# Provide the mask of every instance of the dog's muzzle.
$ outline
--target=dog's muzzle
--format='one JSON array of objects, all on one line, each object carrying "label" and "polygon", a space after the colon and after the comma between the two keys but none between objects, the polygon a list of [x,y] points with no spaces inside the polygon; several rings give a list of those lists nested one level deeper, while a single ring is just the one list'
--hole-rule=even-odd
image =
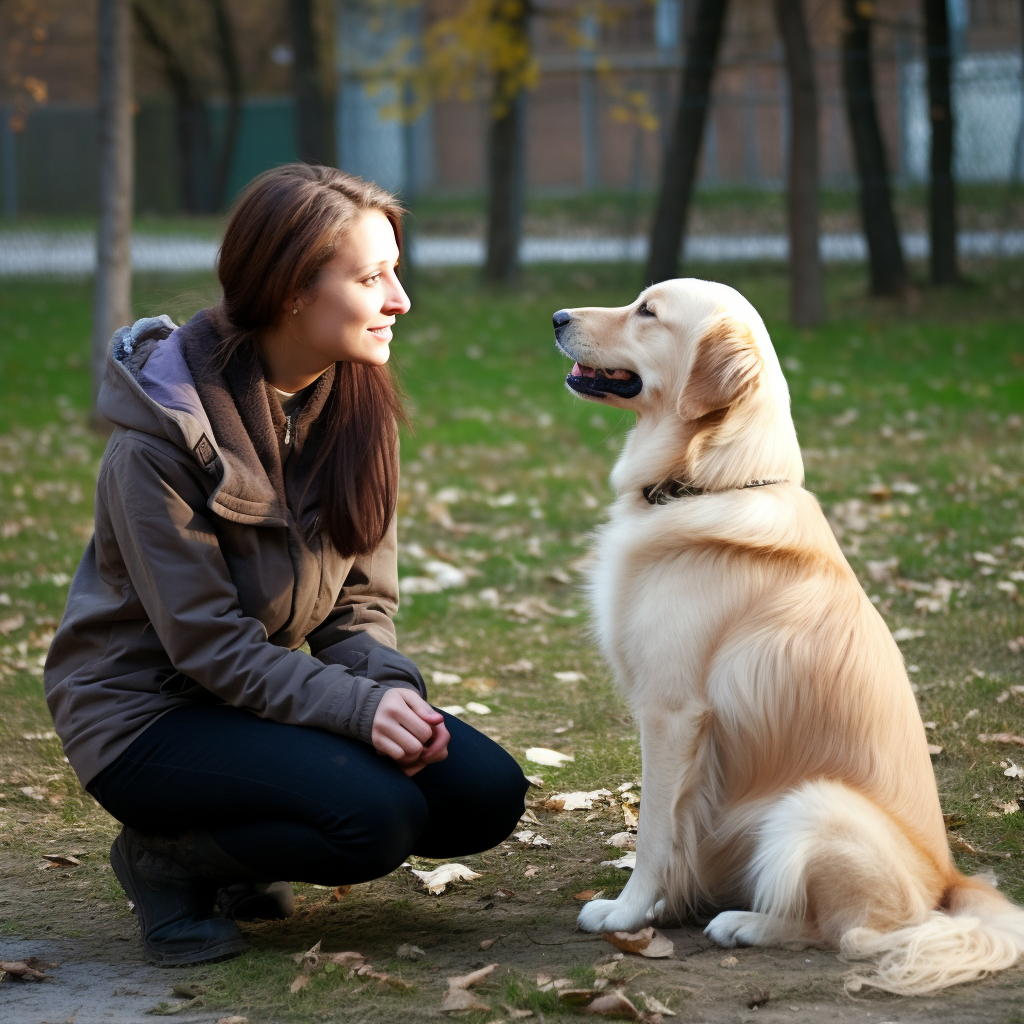
[{"label": "dog's muzzle", "polygon": [[[640,375],[628,370],[595,368],[577,360],[572,370],[566,377],[566,385],[575,392],[588,397],[601,398],[611,395],[624,399],[634,398],[641,392],[643,385]],[[572,350],[572,317],[569,310],[561,309],[552,315],[556,345],[563,354],[570,358],[577,359]]]}]

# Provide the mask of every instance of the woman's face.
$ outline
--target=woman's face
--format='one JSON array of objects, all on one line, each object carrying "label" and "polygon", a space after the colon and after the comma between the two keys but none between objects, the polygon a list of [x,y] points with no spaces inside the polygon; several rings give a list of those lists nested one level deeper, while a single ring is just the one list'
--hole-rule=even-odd
[{"label": "woman's face", "polygon": [[388,361],[392,327],[397,316],[410,310],[410,301],[396,275],[399,252],[393,228],[386,216],[378,211],[367,211],[355,221],[347,231],[336,255],[320,271],[313,287],[307,294],[298,296],[294,306],[299,312],[286,311],[284,327],[298,344],[290,353],[312,369],[312,363],[321,363],[321,370],[337,360],[381,366]]}]

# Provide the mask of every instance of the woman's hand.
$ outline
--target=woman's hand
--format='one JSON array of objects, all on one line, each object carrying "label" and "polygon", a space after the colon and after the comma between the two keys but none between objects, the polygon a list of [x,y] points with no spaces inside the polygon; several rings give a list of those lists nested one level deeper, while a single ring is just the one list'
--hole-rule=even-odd
[{"label": "woman's hand", "polygon": [[442,714],[436,711],[414,691],[399,686],[387,690],[379,703],[372,722],[371,741],[375,750],[395,760],[407,776],[412,776],[428,764],[440,761],[447,757],[447,745],[450,738]]}]

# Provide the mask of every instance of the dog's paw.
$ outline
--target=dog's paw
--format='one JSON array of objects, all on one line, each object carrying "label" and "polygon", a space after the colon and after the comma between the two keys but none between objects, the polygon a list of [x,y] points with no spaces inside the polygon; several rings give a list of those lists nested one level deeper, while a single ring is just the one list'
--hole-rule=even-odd
[{"label": "dog's paw", "polygon": [[763,934],[764,929],[765,915],[746,911],[726,911],[717,915],[704,930],[704,934],[723,947],[731,948],[739,946],[749,946],[758,944]]},{"label": "dog's paw", "polygon": [[646,926],[653,916],[653,909],[639,909],[620,898],[616,900],[593,900],[587,903],[580,912],[577,923],[582,930],[593,932],[626,931],[633,932]]}]

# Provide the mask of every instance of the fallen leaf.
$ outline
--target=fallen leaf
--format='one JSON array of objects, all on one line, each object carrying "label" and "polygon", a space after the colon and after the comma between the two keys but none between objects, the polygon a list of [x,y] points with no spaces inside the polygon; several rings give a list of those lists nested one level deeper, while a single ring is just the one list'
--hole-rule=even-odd
[{"label": "fallen leaf", "polygon": [[588,902],[599,898],[604,894],[604,890],[587,889],[577,893],[574,898],[579,901],[584,902]]},{"label": "fallen leaf", "polygon": [[167,1016],[176,1015],[188,1010],[202,1006],[203,1002],[202,997],[198,997],[177,1003],[162,1001],[153,1007],[144,1012],[149,1015]]},{"label": "fallen leaf", "polygon": [[997,800],[993,800],[993,806],[994,806],[1002,811],[1003,815],[1009,815],[1019,812],[1020,806],[1016,800],[1010,800],[1009,802],[1003,803]]},{"label": "fallen leaf", "polygon": [[770,998],[770,994],[767,989],[759,988],[754,988],[748,995],[746,1004],[749,1009],[753,1009],[767,1003]]},{"label": "fallen leaf", "polygon": [[398,988],[407,989],[414,988],[411,984],[399,978],[384,972],[377,971],[372,965],[365,963],[354,970],[355,976],[366,977],[388,984]]},{"label": "fallen leaf", "polygon": [[49,854],[42,854],[43,859],[51,863],[52,866],[81,866],[81,861],[77,858],[71,855]]},{"label": "fallen leaf", "polygon": [[638,827],[639,818],[637,813],[629,806],[623,804],[622,811],[623,811],[624,823],[628,829],[635,831]]},{"label": "fallen leaf", "polygon": [[636,835],[630,832],[625,831],[616,833],[606,840],[606,844],[619,849],[628,850],[635,850],[636,844]]},{"label": "fallen leaf", "polygon": [[533,1010],[516,1008],[508,1004],[502,1004],[502,1005],[510,1019],[516,1020],[520,1019],[524,1019],[534,1016]]},{"label": "fallen leaf", "polygon": [[396,955],[400,958],[415,961],[421,959],[426,955],[424,950],[417,946],[409,943],[404,943],[397,948]]},{"label": "fallen leaf", "polygon": [[529,824],[541,825],[539,820],[531,809],[526,809],[520,818],[520,822],[526,822]]},{"label": "fallen leaf", "polygon": [[497,685],[496,680],[488,677],[470,677],[463,680],[463,685],[472,692],[479,696],[486,696],[493,692]]},{"label": "fallen leaf", "polygon": [[219,1018],[216,1022],[216,1024],[249,1024],[249,1018],[239,1015],[232,1015],[227,1017]]},{"label": "fallen leaf", "polygon": [[466,710],[477,715],[487,715],[491,714],[491,709],[487,706],[477,702],[468,702],[466,705]]},{"label": "fallen leaf", "polygon": [[549,766],[560,767],[564,762],[574,762],[574,756],[555,751],[548,748],[536,747],[526,749],[525,754],[526,760],[531,762]]},{"label": "fallen leaf", "polygon": [[730,955],[725,958],[720,962],[720,966],[730,968],[738,965],[739,961],[737,957]]},{"label": "fallen leaf", "polygon": [[22,979],[40,980],[48,977],[44,970],[40,970],[24,961],[0,961],[0,972]]},{"label": "fallen leaf", "polygon": [[1024,778],[1024,768],[1011,762],[1010,762],[1009,767],[1003,772],[1004,776],[1011,778]]},{"label": "fallen leaf", "polygon": [[459,717],[465,714],[467,709],[461,705],[440,706],[441,711],[455,717]]},{"label": "fallen leaf", "polygon": [[586,681],[587,677],[584,673],[577,671],[562,671],[553,673],[555,680],[564,683],[573,683]]},{"label": "fallen leaf", "polygon": [[539,788],[544,788],[545,783],[543,777],[534,775],[525,777],[532,787]]},{"label": "fallen leaf", "polygon": [[452,1012],[468,1010],[490,1010],[489,1004],[480,999],[475,993],[461,989],[448,989],[444,994],[440,1008],[441,1012]]},{"label": "fallen leaf", "polygon": [[504,933],[493,938],[482,940],[479,945],[480,949],[485,951],[489,949],[501,939],[505,937]]},{"label": "fallen leaf", "polygon": [[422,871],[413,869],[412,873],[422,881],[426,889],[432,894],[437,895],[444,892],[447,885],[453,882],[465,880],[472,880],[482,877],[480,874],[459,863],[450,863],[442,865],[431,871]]},{"label": "fallen leaf", "polygon": [[310,981],[310,975],[306,974],[299,974],[291,984],[289,990],[291,994],[295,994],[308,985]]},{"label": "fallen leaf", "polygon": [[345,896],[349,893],[352,887],[351,885],[342,885],[334,888],[332,892],[332,898],[334,901],[341,902]]},{"label": "fallen leaf", "polygon": [[1024,746],[1024,736],[1013,735],[1009,733],[1005,733],[985,734],[978,734],[978,742],[985,743],[992,743],[1015,744]]},{"label": "fallen leaf", "polygon": [[525,845],[533,847],[551,847],[551,842],[539,834],[529,830],[524,830],[512,834],[514,838]]},{"label": "fallen leaf", "polygon": [[0,633],[6,635],[21,628],[25,622],[25,617],[21,612],[14,615],[0,620]]},{"label": "fallen leaf", "polygon": [[934,756],[940,754],[944,750],[943,746],[934,744],[928,744],[927,748],[929,755]]},{"label": "fallen leaf", "polygon": [[553,607],[542,598],[534,596],[529,596],[518,601],[507,604],[504,609],[510,612],[514,618],[525,621],[540,619],[546,617],[575,617],[578,613],[572,609],[563,610]]},{"label": "fallen leaf", "polygon": [[612,992],[596,997],[585,1009],[585,1013],[603,1015],[627,1019],[640,1020],[642,1016],[639,1010],[628,998],[622,990],[617,989]]},{"label": "fallen leaf", "polygon": [[604,797],[611,796],[611,791],[604,789],[600,789],[595,791],[585,792],[580,791],[554,794],[545,800],[542,806],[546,809],[564,811],[570,811],[582,809],[592,809],[594,800]]},{"label": "fallen leaf", "polygon": [[432,680],[435,685],[455,685],[462,682],[462,678],[459,674],[438,670],[432,671]]},{"label": "fallen leaf", "polygon": [[607,942],[624,952],[636,953],[649,958],[665,958],[671,956],[674,952],[674,943],[651,925],[634,933],[622,932],[605,932],[602,936]]},{"label": "fallen leaf", "polygon": [[625,854],[618,859],[601,862],[601,866],[614,867],[622,869],[634,870],[636,863],[636,852],[632,851]]},{"label": "fallen leaf", "polygon": [[952,848],[968,854],[977,856],[984,855],[984,851],[974,846],[955,833],[948,835],[949,844]]},{"label": "fallen leaf", "polygon": [[644,1000],[648,1010],[666,1016],[676,1016],[676,1013],[655,997],[640,991],[639,994]]},{"label": "fallen leaf", "polygon": [[528,865],[523,875],[527,878],[532,878],[536,876],[539,871],[539,867],[532,865]]},{"label": "fallen leaf", "polygon": [[314,967],[318,965],[320,958],[320,949],[322,940],[320,940],[307,951],[292,955],[293,961],[299,965],[306,963],[309,967]]},{"label": "fallen leaf", "polygon": [[498,967],[498,963],[493,963],[484,967],[465,975],[447,978],[448,985],[450,990],[461,990],[468,989],[491,974]]}]

